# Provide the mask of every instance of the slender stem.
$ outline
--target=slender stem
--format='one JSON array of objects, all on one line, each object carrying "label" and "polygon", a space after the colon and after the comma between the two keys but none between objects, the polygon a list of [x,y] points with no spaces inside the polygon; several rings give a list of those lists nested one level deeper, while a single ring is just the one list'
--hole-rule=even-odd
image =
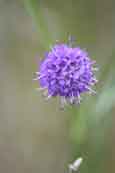
[{"label": "slender stem", "polygon": [[48,48],[52,41],[51,35],[48,29],[48,27],[45,21],[45,18],[44,17],[42,8],[40,2],[38,4],[38,0],[25,0],[24,3],[25,1],[25,6],[29,13],[32,17],[35,24],[36,28],[40,35],[41,37],[42,35],[42,43],[45,48]]}]

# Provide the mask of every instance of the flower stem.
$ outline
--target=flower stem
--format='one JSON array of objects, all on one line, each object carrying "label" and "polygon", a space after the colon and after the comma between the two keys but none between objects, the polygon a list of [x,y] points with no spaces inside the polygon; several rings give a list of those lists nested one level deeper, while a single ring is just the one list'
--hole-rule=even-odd
[{"label": "flower stem", "polygon": [[24,3],[25,1],[25,6],[27,10],[32,17],[35,24],[35,26],[38,32],[40,37],[41,37],[40,40],[41,41],[42,39],[42,43],[45,49],[47,49],[51,43],[52,42],[52,38],[50,32],[49,32],[47,24],[46,24],[42,8],[40,2],[38,4],[38,0],[25,0]]}]

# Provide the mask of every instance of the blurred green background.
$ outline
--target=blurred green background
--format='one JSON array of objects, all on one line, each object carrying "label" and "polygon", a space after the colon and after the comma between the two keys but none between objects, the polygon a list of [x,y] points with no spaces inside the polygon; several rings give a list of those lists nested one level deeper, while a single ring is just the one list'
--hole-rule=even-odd
[{"label": "blurred green background", "polygon": [[[81,155],[85,159],[80,170],[81,173],[115,173],[115,117],[114,118],[115,110],[115,0],[24,0],[0,0],[0,173],[7,173],[63,173],[67,172],[67,165]],[[37,71],[38,65],[44,54],[56,40],[67,42],[68,35],[73,35],[76,39],[76,43],[82,47],[87,49],[92,59],[96,59],[100,69],[97,75],[99,82],[95,89],[97,90],[97,96],[86,96],[80,106],[72,107],[67,107],[63,112],[59,108],[59,104],[57,99],[52,99],[46,102],[40,93],[34,89],[39,85],[32,81],[35,71]]]}]

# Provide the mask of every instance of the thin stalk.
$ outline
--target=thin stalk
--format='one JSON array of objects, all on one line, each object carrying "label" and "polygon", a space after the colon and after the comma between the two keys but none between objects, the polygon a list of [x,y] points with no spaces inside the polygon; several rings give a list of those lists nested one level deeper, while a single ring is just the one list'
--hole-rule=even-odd
[{"label": "thin stalk", "polygon": [[45,21],[45,20],[42,8],[40,2],[37,0],[25,0],[24,3],[25,1],[25,6],[27,10],[32,17],[35,24],[36,29],[39,33],[41,37],[42,41],[42,43],[45,49],[47,49],[51,43],[52,41],[51,35],[48,29],[48,27]]}]

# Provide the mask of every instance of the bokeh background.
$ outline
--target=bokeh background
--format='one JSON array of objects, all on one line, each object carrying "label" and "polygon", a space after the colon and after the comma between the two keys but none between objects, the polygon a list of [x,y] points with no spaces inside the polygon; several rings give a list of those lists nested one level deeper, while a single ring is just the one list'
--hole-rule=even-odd
[{"label": "bokeh background", "polygon": [[[7,173],[63,173],[68,172],[68,164],[81,155],[85,159],[80,170],[81,173],[115,173],[115,116],[114,118],[115,110],[115,0],[38,0],[0,0],[0,173]],[[97,91],[97,96],[85,96],[81,105],[74,107],[67,107],[64,111],[60,111],[58,98],[45,101],[41,93],[35,90],[38,84],[32,81],[34,74],[38,67],[38,65],[44,54],[56,40],[64,41],[68,41],[68,35],[73,35],[76,39],[76,43],[82,47],[87,49],[92,59],[96,59],[100,70],[97,72],[98,84],[95,88]]]}]

